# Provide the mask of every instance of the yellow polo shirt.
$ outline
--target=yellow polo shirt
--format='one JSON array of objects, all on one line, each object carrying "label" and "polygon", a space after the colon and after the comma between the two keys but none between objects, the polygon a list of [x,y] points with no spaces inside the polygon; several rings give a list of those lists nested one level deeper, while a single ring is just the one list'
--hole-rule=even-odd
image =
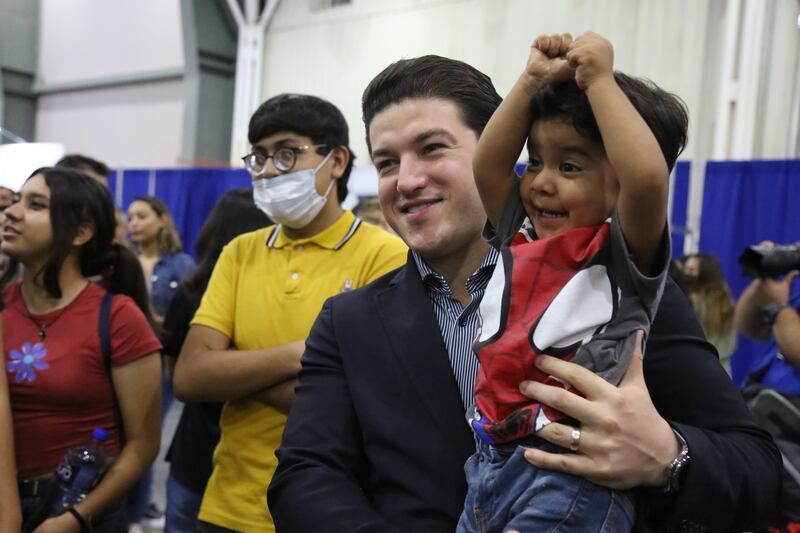
[{"label": "yellow polo shirt", "polygon": [[[226,335],[240,350],[252,350],[271,347],[306,338],[325,300],[333,295],[362,286],[403,264],[408,250],[401,239],[362,221],[346,210],[334,224],[311,238],[291,241],[278,225],[239,236],[223,250],[192,324],[210,327]],[[225,403],[220,420],[221,438],[213,457],[214,469],[205,491],[199,516],[201,520],[241,532],[275,531],[266,502],[266,490],[278,464],[274,452],[279,445],[287,416],[264,403],[252,399]]]}]

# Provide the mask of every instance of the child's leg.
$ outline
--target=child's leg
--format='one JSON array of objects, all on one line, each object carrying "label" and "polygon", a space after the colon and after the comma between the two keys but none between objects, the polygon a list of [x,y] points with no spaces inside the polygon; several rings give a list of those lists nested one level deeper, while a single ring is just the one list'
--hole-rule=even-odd
[{"label": "child's leg", "polygon": [[520,495],[527,485],[526,476],[530,475],[532,469],[519,468],[520,464],[509,464],[515,458],[518,447],[497,448],[478,442],[478,451],[464,464],[468,490],[463,511],[457,527],[457,533],[500,533],[508,519],[508,511],[515,498]]},{"label": "child's leg", "polygon": [[[610,533],[627,532],[632,530],[635,517],[634,507],[631,492],[617,491],[596,485],[582,478],[559,472],[538,469],[524,460],[524,448],[520,447],[506,465],[528,470],[526,487],[511,504],[507,512],[507,521],[499,531],[515,530],[528,533],[557,531],[563,533],[606,532]],[[549,451],[561,450],[551,445],[545,445]]]},{"label": "child's leg", "polygon": [[477,533],[481,531],[478,525],[478,518],[480,517],[482,504],[478,495],[480,488],[481,473],[485,455],[483,450],[480,449],[468,459],[464,467],[467,484],[467,494],[465,500],[464,507],[457,526],[457,533]]}]

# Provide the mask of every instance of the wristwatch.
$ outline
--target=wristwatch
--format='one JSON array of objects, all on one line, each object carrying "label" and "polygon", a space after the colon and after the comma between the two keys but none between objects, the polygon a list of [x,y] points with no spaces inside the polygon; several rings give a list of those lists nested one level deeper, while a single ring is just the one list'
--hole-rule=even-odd
[{"label": "wristwatch", "polygon": [[761,308],[762,317],[764,322],[767,326],[772,327],[776,320],[779,313],[784,309],[790,306],[786,303],[774,303],[767,306]]},{"label": "wristwatch", "polygon": [[670,495],[679,492],[681,474],[690,460],[689,448],[687,443],[683,436],[674,428],[672,429],[681,446],[680,454],[671,462],[668,468],[668,479],[666,487],[664,489],[664,494]]}]

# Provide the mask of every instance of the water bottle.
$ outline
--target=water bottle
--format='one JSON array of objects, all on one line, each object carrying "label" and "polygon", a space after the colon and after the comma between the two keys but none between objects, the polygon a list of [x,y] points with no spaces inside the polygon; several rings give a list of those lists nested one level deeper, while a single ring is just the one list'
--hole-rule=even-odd
[{"label": "water bottle", "polygon": [[55,481],[57,486],[53,500],[51,516],[59,515],[84,500],[89,491],[93,489],[104,473],[107,465],[107,458],[102,444],[108,437],[108,432],[100,428],[95,428],[92,432],[92,442],[72,447],[66,453],[62,459],[55,473]]}]

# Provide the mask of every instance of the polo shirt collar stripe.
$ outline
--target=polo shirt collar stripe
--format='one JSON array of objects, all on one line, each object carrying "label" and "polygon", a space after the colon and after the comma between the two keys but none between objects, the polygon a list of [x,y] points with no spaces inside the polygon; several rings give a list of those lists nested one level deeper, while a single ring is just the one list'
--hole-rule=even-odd
[{"label": "polo shirt collar stripe", "polygon": [[333,250],[338,250],[347,243],[361,225],[362,221],[358,218],[355,218],[352,223],[347,233],[342,240],[333,247]]},{"label": "polo shirt collar stripe", "polygon": [[265,245],[269,248],[274,248],[281,225],[276,225],[273,229],[269,236]]},{"label": "polo shirt collar stripe", "polygon": [[312,243],[316,244],[323,248],[334,250],[339,250],[353,235],[361,224],[361,220],[357,218],[351,211],[345,210],[342,214],[333,224],[316,235],[306,238],[295,240],[288,238],[284,232],[280,224],[275,226],[266,243],[267,247],[278,249],[288,245]]}]

